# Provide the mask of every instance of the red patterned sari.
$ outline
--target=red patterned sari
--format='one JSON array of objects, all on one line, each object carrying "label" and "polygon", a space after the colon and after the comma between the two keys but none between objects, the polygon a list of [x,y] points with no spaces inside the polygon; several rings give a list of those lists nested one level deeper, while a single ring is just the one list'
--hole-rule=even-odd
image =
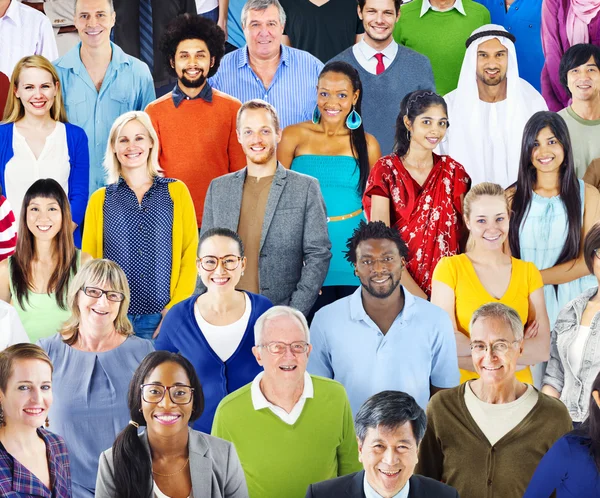
[{"label": "red patterned sari", "polygon": [[431,295],[431,277],[437,262],[443,257],[458,254],[460,237],[463,224],[461,198],[470,188],[470,178],[462,166],[447,156],[434,155],[434,165],[422,187],[415,181],[404,167],[399,157],[395,154],[382,157],[374,166],[369,177],[363,199],[363,207],[369,220],[371,212],[371,196],[376,195],[390,199],[390,221],[399,231],[408,248],[407,269],[414,280],[427,295]]}]

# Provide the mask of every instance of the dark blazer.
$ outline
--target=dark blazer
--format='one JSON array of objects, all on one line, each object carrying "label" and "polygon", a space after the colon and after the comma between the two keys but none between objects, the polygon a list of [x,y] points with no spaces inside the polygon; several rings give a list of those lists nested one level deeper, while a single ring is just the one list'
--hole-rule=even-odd
[{"label": "dark blazer", "polygon": [[[325,205],[318,182],[315,178],[288,170],[278,165],[269,193],[261,232],[259,274],[260,294],[264,295],[275,305],[288,305],[308,314],[317,298],[327,273],[331,256]],[[237,231],[239,222],[243,189],[247,168],[216,178],[210,184],[205,200],[201,234],[212,228],[222,227]]]},{"label": "dark blazer", "polygon": [[[340,498],[350,497],[355,498],[365,498],[363,483],[365,470],[356,473],[310,485],[307,491],[306,498],[329,498],[333,497]],[[458,492],[453,488],[442,483],[426,477],[413,474],[409,480],[410,485],[408,498],[459,498]]]}]

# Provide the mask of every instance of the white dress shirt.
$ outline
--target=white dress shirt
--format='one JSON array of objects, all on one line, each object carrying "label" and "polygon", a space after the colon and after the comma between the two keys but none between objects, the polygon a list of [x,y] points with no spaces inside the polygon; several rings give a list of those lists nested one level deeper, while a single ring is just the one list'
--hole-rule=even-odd
[{"label": "white dress shirt", "polygon": [[[368,482],[367,478],[365,473],[363,488],[366,498],[382,498],[380,494],[375,491]],[[408,498],[410,488],[410,484],[408,480],[404,487],[396,494],[391,498]]]},{"label": "white dress shirt", "polygon": [[430,9],[437,12],[442,12],[449,11],[455,9],[460,13],[466,17],[466,13],[461,0],[456,0],[454,4],[450,8],[445,10],[441,10],[435,7],[430,4],[430,0],[423,0],[422,9],[421,7],[420,18]]},{"label": "white dress shirt", "polygon": [[0,70],[10,78],[15,65],[21,58],[31,55],[44,55],[50,62],[58,58],[58,51],[51,23],[47,16],[28,6],[22,5],[18,0],[12,0],[4,16],[0,18]]},{"label": "white dress shirt", "polygon": [[313,398],[314,394],[313,384],[310,376],[306,371],[304,374],[304,388],[299,400],[289,414],[283,409],[269,402],[264,395],[260,387],[260,382],[265,372],[260,372],[253,381],[251,387],[251,397],[254,409],[257,410],[268,408],[284,422],[289,425],[295,424],[302,412],[305,402],[307,398]]},{"label": "white dress shirt", "polygon": [[376,50],[370,46],[362,38],[361,41],[353,46],[353,54],[361,66],[367,71],[372,74],[376,74],[376,67],[378,63],[375,53],[383,53],[383,63],[386,70],[395,58],[398,51],[398,44],[392,39],[387,47],[380,51]]}]

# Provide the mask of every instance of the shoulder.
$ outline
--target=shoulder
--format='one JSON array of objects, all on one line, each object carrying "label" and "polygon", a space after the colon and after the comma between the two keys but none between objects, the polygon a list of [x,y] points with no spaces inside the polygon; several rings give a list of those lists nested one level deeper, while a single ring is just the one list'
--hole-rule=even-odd
[{"label": "shoulder", "polygon": [[412,15],[416,13],[420,13],[422,5],[422,0],[414,0],[407,3],[401,4],[401,21],[403,16],[408,15]]},{"label": "shoulder", "polygon": [[125,348],[132,353],[139,353],[143,356],[140,358],[140,362],[147,353],[154,351],[154,347],[152,342],[148,339],[144,339],[134,335],[130,335],[121,346]]},{"label": "shoulder", "polygon": [[253,307],[259,310],[263,310],[263,312],[272,307],[273,307],[273,303],[266,297],[262,295],[258,294],[250,293],[252,292],[244,291],[248,295]]},{"label": "shoulder", "polygon": [[586,204],[591,203],[597,203],[600,199],[600,193],[597,188],[586,183],[584,185],[584,200]]},{"label": "shoulder", "polygon": [[295,48],[286,46],[284,50],[288,51],[288,57],[291,62],[296,62],[300,63],[309,64],[315,66],[323,67],[323,63],[317,58],[308,52]]},{"label": "shoulder", "polygon": [[420,322],[426,322],[430,325],[439,326],[443,327],[427,327],[430,334],[434,334],[438,333],[451,323],[447,312],[438,306],[433,304],[422,298],[416,296],[412,296],[413,300],[414,314],[412,315],[415,326]]},{"label": "shoulder", "polygon": [[539,413],[538,420],[540,423],[544,423],[549,420],[558,421],[562,418],[570,422],[571,420],[568,410],[561,400],[547,395],[539,391],[538,392],[538,401]]},{"label": "shoulder", "polygon": [[85,137],[87,141],[87,136],[84,130],[80,127],[71,123],[66,122],[68,123],[64,123],[66,131],[67,137],[71,137],[79,139]]},{"label": "shoulder", "polygon": [[180,180],[168,178],[164,178],[165,183],[167,183],[169,192],[173,195],[179,196],[186,193],[189,193],[189,190],[186,184]]},{"label": "shoulder", "polygon": [[297,186],[301,185],[306,187],[310,187],[311,185],[315,185],[320,188],[319,183],[317,179],[311,176],[292,170],[286,170],[286,180],[291,183],[295,184]]},{"label": "shoulder", "polygon": [[23,17],[26,23],[34,22],[40,25],[47,23],[51,25],[49,18],[44,14],[37,10],[26,6],[16,2],[19,7],[20,13]]},{"label": "shoulder", "polygon": [[[354,293],[350,295],[339,299],[323,307],[317,311],[315,315],[316,323],[320,323],[324,321],[334,320],[337,324],[341,320],[345,321],[350,318],[351,303]],[[325,329],[326,331],[330,329]]]},{"label": "shoulder", "polygon": [[242,104],[240,100],[236,98],[217,89],[211,87],[213,95],[213,101],[216,101],[216,103],[221,103],[231,108],[235,109],[235,113],[240,108]]},{"label": "shoulder", "polygon": [[338,61],[349,62],[355,62],[355,58],[353,56],[353,46],[351,46],[346,49],[335,56],[328,61],[327,63]]},{"label": "shoulder", "polygon": [[168,93],[158,98],[152,102],[147,105],[146,110],[147,113],[155,112],[164,107],[168,107],[169,105],[174,108],[172,97],[172,92],[168,92]]},{"label": "shoulder", "polygon": [[99,204],[103,204],[106,194],[106,187],[101,187],[101,188],[97,190],[91,195],[89,200],[88,203],[88,207],[93,207]]},{"label": "shoulder", "polygon": [[[358,472],[335,478],[315,483],[311,485],[312,496],[324,497],[339,496],[344,496],[343,491],[347,489],[351,484],[356,475],[364,471]],[[362,489],[362,481],[361,483],[361,491]]]},{"label": "shoulder", "polygon": [[433,415],[438,415],[441,413],[441,419],[445,419],[443,413],[449,409],[449,408],[457,406],[464,395],[464,390],[467,384],[461,384],[459,386],[439,391],[433,396],[431,398],[427,407],[427,414],[429,419]]},{"label": "shoulder", "polygon": [[69,347],[62,341],[62,336],[58,333],[53,336],[39,339],[37,343],[41,348],[45,350],[49,357],[52,359],[55,354],[59,351],[64,350],[64,348]]},{"label": "shoulder", "polygon": [[228,456],[233,445],[232,443],[223,439],[191,429],[189,433],[190,441],[190,445],[192,449],[197,446],[206,446],[211,454],[210,457],[214,459],[216,457],[224,457]]},{"label": "shoulder", "polygon": [[327,378],[314,375],[310,375],[312,380],[314,389],[322,393],[327,393],[327,398],[334,397],[340,397],[347,401],[347,396],[346,391],[343,385],[339,382],[335,380]]},{"label": "shoulder", "polygon": [[408,62],[413,64],[417,63],[421,63],[429,67],[432,66],[428,57],[420,53],[415,50],[400,44],[398,44],[398,53],[397,57],[401,57],[405,59],[405,63]]},{"label": "shoulder", "polygon": [[0,125],[0,139],[1,139],[5,137],[12,136],[13,131],[14,127],[14,123],[3,123],[1,124]]},{"label": "shoulder", "polygon": [[463,5],[465,12],[469,13],[482,14],[489,14],[489,10],[483,5],[479,3],[472,0],[463,0]]},{"label": "shoulder", "polygon": [[195,302],[199,295],[195,294],[188,298],[173,305],[169,310],[165,317],[165,320],[168,316],[171,321],[176,318],[180,321],[182,315],[186,314],[190,309],[193,309]]},{"label": "shoulder", "polygon": [[241,173],[245,171],[245,167],[244,169],[226,174],[213,179],[210,183],[210,186],[214,188],[216,187],[221,188],[228,188],[229,185],[236,180],[237,180]]},{"label": "shoulder", "polygon": [[46,442],[51,448],[54,453],[63,454],[67,454],[67,449],[66,444],[63,438],[59,435],[49,431],[41,427],[37,429],[39,433]]}]

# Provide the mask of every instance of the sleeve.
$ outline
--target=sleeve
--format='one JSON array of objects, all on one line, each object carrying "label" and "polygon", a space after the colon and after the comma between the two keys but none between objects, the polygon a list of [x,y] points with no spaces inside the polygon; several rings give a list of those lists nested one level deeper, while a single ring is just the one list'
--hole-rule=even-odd
[{"label": "sleeve", "polygon": [[325,318],[327,310],[319,310],[314,317],[310,327],[310,336],[312,348],[307,367],[308,372],[311,374],[334,379],[334,373],[331,361],[330,349],[327,343],[325,322],[328,322]]},{"label": "sleeve", "polygon": [[303,242],[303,257],[304,263],[298,283],[295,290],[292,294],[289,305],[308,315],[315,301],[322,286],[328,271],[331,257],[331,244],[328,233],[326,209],[317,179],[311,179],[308,189],[305,207]]},{"label": "sleeve", "polygon": [[8,305],[9,307],[8,311],[10,327],[10,333],[9,346],[20,343],[29,343],[31,342],[22,324],[17,312],[12,305]]},{"label": "sleeve", "polygon": [[178,333],[181,323],[182,323],[178,307],[174,308],[171,308],[166,314],[162,322],[160,331],[155,343],[155,349],[158,351],[167,351],[175,353],[179,353],[180,352],[179,348],[175,345],[171,339],[171,333]]},{"label": "sleeve", "polygon": [[432,366],[430,376],[430,381],[433,386],[440,388],[448,388],[458,386],[460,379],[460,375],[458,365],[456,342],[453,326],[449,316],[445,311],[441,310],[432,346]]},{"label": "sleeve", "polygon": [[86,209],[82,246],[82,251],[88,253],[95,259],[101,259],[103,256],[103,249],[100,245],[97,235],[99,230],[104,229],[99,226],[101,217],[100,215],[102,210],[103,204],[102,200],[105,194],[105,187],[96,191],[90,198],[88,208]]},{"label": "sleeve", "polygon": [[[372,168],[369,175],[363,196],[363,208],[368,221],[371,218],[372,196],[375,195],[387,198],[391,200],[390,187],[388,180],[390,173],[390,169],[386,162],[389,158],[385,157],[379,159]],[[393,219],[393,218],[392,209],[390,209],[390,218]]]},{"label": "sleeve", "polygon": [[12,209],[8,200],[4,196],[0,194],[0,260],[5,259],[14,253],[16,247],[18,226]]},{"label": "sleeve", "polygon": [[74,25],[75,9],[75,2],[72,0],[44,0],[44,11],[54,27],[70,26]]},{"label": "sleeve", "polygon": [[224,498],[244,498],[248,497],[248,492],[244,473],[234,445],[230,443],[229,446],[229,452],[227,464],[227,473],[224,492]]},{"label": "sleeve", "polygon": [[239,142],[237,137],[236,122],[237,111],[241,108],[241,103],[235,107],[235,112],[232,113],[231,126],[228,146],[229,168],[229,173],[243,169],[246,165],[247,161],[241,145]]},{"label": "sleeve", "polygon": [[71,207],[73,221],[80,227],[83,222],[89,195],[89,171],[90,163],[89,158],[88,139],[83,129],[74,126],[71,128],[73,135],[73,143],[75,150],[68,152],[74,156],[70,158],[71,168],[68,181],[69,193],[69,199]]},{"label": "sleeve", "polygon": [[150,103],[156,100],[156,96],[154,84],[151,72],[146,64],[142,64],[143,68],[141,68],[138,78],[138,95],[135,110],[143,111]]},{"label": "sleeve", "polygon": [[557,112],[562,109],[568,104],[569,98],[566,92],[562,87],[559,76],[559,71],[560,61],[564,51],[560,39],[560,22],[565,20],[559,19],[559,11],[558,0],[543,0],[541,27],[542,46],[545,58],[545,63],[542,70],[541,79],[541,92],[551,111]]},{"label": "sleeve", "polygon": [[40,13],[43,17],[42,21],[40,24],[38,36],[38,41],[35,53],[37,55],[41,55],[50,61],[56,60],[59,56],[58,50],[51,22],[46,16]]},{"label": "sleeve", "polygon": [[528,291],[529,295],[538,289],[542,288],[544,286],[542,277],[540,272],[535,265],[531,262],[527,262],[527,276],[529,292]]},{"label": "sleeve", "polygon": [[444,283],[456,291],[457,281],[457,269],[453,262],[452,257],[444,257],[440,259],[435,268],[432,276],[432,280],[438,281]]},{"label": "sleeve", "polygon": [[523,498],[550,498],[555,490],[564,480],[569,478],[569,463],[571,460],[571,452],[567,438],[563,437],[553,445],[543,457],[539,463],[525,493]]},{"label": "sleeve", "polygon": [[112,498],[118,495],[115,487],[113,470],[107,457],[107,452],[103,452],[100,456],[95,492],[95,498]]},{"label": "sleeve", "polygon": [[415,469],[415,473],[431,478],[438,481],[442,481],[444,458],[440,440],[436,432],[436,428],[433,415],[433,411],[437,404],[434,397],[427,407],[427,427],[423,439],[419,445],[418,458],[418,462]]},{"label": "sleeve", "polygon": [[307,493],[306,492],[305,498],[314,498],[315,496],[313,493],[313,484],[312,484],[308,486]]},{"label": "sleeve", "polygon": [[471,186],[471,180],[464,167],[455,161],[451,161],[454,167],[453,198],[454,207],[457,212],[462,215],[463,211],[462,201],[463,197],[469,190]]},{"label": "sleeve", "polygon": [[362,465],[358,459],[358,448],[352,413],[349,401],[344,390],[343,434],[341,442],[337,449],[338,471],[338,476],[342,476],[362,470]]},{"label": "sleeve", "polygon": [[600,159],[594,159],[587,168],[585,173],[583,177],[583,181],[595,187],[600,190]]},{"label": "sleeve", "polygon": [[[557,343],[558,335],[558,327],[564,326],[565,309],[563,308],[559,314],[551,332],[550,357],[548,361],[546,370],[543,378],[542,385],[546,384],[556,389],[561,394],[564,386],[564,368],[560,356]],[[562,325],[560,322],[562,318]]]},{"label": "sleeve", "polygon": [[213,191],[214,183],[214,179],[209,185],[205,198],[202,220],[202,223],[200,236],[210,229],[214,227],[214,220],[212,202]]},{"label": "sleeve", "polygon": [[227,441],[233,442],[231,435],[226,428],[226,424],[224,420],[222,405],[222,401],[216,409],[215,414],[213,421],[213,425],[211,431],[211,435],[223,439]]}]

